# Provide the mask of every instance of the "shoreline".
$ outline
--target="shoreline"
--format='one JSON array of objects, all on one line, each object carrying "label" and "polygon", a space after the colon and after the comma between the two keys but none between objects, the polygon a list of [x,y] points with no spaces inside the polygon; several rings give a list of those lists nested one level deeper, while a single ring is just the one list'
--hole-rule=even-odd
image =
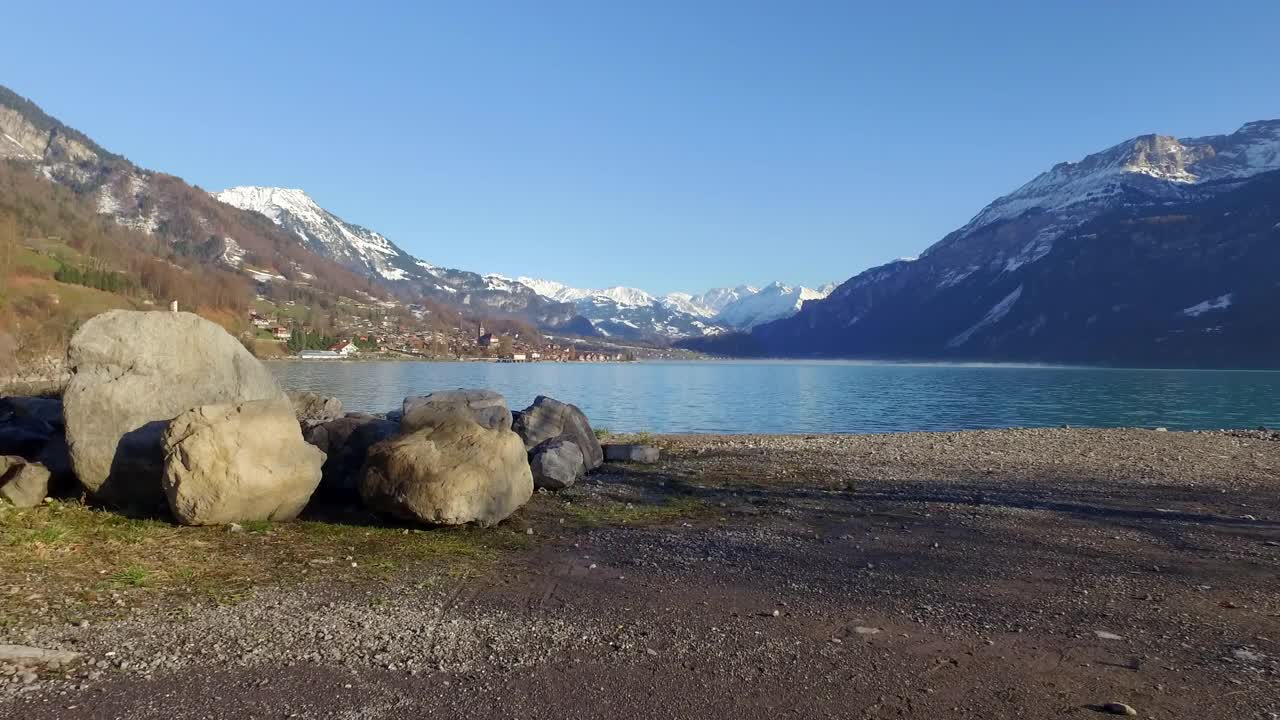
[{"label": "shoreline", "polygon": [[0,566],[1,601],[17,624],[0,627],[0,640],[85,653],[89,663],[29,684],[0,684],[0,712],[37,720],[99,717],[172,718],[176,702],[192,717],[289,713],[299,717],[443,717],[584,716],[775,717],[788,710],[807,716],[1046,717],[1123,701],[1147,717],[1260,718],[1280,710],[1280,653],[1268,639],[1280,632],[1280,496],[1276,494],[1280,441],[1257,431],[1159,432],[1147,430],[1023,429],[875,435],[653,435],[664,454],[657,466],[609,464],[565,491],[540,493],[508,520],[491,529],[427,530],[313,511],[297,523],[261,524],[237,532],[145,522],[124,525],[76,507],[33,509],[18,526],[0,521],[16,563]]}]

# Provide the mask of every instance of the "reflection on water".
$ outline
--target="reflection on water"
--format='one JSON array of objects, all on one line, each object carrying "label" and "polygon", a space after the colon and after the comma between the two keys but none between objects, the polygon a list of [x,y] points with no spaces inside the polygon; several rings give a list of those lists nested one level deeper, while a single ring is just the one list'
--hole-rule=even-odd
[{"label": "reflection on water", "polygon": [[452,388],[491,388],[505,395],[514,410],[527,406],[536,395],[543,394],[580,405],[596,426],[618,431],[762,433],[842,432],[854,433],[1069,425],[1102,427],[1133,426],[1197,429],[1280,425],[1280,372],[1098,369],[1007,366],[954,366],[827,362],[729,362],[590,364],[523,363],[331,362],[275,362],[269,365],[287,389],[316,391],[341,398],[348,410],[382,412],[398,407],[405,396]]}]

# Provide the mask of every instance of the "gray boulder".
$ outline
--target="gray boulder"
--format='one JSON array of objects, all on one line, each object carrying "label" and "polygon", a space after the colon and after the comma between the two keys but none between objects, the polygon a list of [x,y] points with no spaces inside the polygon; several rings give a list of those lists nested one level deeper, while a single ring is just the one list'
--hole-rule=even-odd
[{"label": "gray boulder", "polygon": [[285,521],[297,518],[320,482],[324,453],[304,441],[290,401],[282,398],[231,404],[206,405],[186,411],[172,420],[163,435],[165,461],[162,485],[174,517],[185,525],[216,525],[259,520]]},{"label": "gray boulder", "polygon": [[609,444],[603,446],[605,459],[610,462],[625,462],[643,464],[657,464],[660,459],[660,452],[658,448],[650,446],[635,444]]},{"label": "gray boulder", "polygon": [[399,424],[373,415],[353,413],[344,417],[308,428],[303,434],[305,440],[325,452],[327,457],[323,465],[323,475],[317,493],[336,500],[358,500],[360,471],[372,446],[395,435],[399,429]]},{"label": "gray boulder", "polygon": [[64,411],[70,456],[78,480],[93,497],[110,504],[155,507],[163,505],[165,498],[160,482],[166,460],[160,442],[170,420],[187,410],[204,405],[286,398],[270,372],[235,339],[217,325],[193,314],[160,311],[144,312],[116,310],[101,314],[87,321],[71,340],[67,354],[73,374],[64,394]]},{"label": "gray boulder", "polygon": [[556,490],[564,489],[573,485],[585,474],[586,470],[582,452],[574,442],[561,438],[545,441],[530,453],[530,466],[534,481],[535,487]]},{"label": "gray boulder", "polygon": [[341,399],[325,396],[314,392],[304,391],[302,392],[289,392],[288,396],[292,403],[298,422],[305,428],[338,419],[343,416]]},{"label": "gray boulder", "polygon": [[18,507],[25,508],[36,507],[47,497],[50,475],[49,471],[41,465],[29,462],[21,457],[13,456],[0,456],[0,500],[5,500]]},{"label": "gray boulder", "polygon": [[360,495],[370,508],[402,519],[433,525],[458,525],[473,522],[486,527],[500,522],[529,500],[533,491],[533,481],[525,450],[519,436],[509,430],[485,427],[465,418],[454,417],[443,420],[436,425],[378,443],[370,450],[361,478]]},{"label": "gray boulder", "polygon": [[437,426],[449,420],[460,418],[469,420],[489,429],[511,430],[512,424],[512,415],[503,396],[491,390],[477,389],[461,389],[435,392],[423,396],[407,397],[403,402],[401,420],[401,432],[410,433]]},{"label": "gray boulder", "polygon": [[567,439],[577,445],[583,455],[586,471],[597,469],[603,462],[603,451],[586,416],[578,407],[544,396],[537,396],[530,407],[514,415],[512,429],[523,438],[526,449],[531,450],[549,440],[559,438]]}]

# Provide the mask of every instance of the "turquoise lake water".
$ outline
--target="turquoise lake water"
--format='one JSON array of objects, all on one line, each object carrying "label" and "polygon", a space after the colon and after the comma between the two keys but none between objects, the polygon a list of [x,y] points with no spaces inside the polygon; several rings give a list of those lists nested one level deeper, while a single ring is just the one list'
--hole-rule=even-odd
[{"label": "turquoise lake water", "polygon": [[442,389],[489,388],[505,394],[512,409],[524,408],[540,393],[581,406],[596,427],[620,431],[747,433],[859,433],[1069,425],[1085,427],[1166,427],[1172,430],[1233,427],[1280,426],[1280,372],[1110,369],[1009,366],[965,366],[835,362],[656,362],[608,364],[528,364],[321,361],[270,363],[286,389],[316,391],[341,398],[346,409],[381,413],[399,407],[403,397]]}]

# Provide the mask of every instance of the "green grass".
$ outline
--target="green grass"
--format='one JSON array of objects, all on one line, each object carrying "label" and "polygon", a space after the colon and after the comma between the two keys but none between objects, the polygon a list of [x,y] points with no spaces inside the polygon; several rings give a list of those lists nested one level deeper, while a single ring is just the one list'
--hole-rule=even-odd
[{"label": "green grass", "polygon": [[288,523],[243,522],[243,532],[231,532],[225,527],[181,527],[162,520],[131,518],[74,502],[54,502],[28,510],[0,504],[0,616],[8,626],[27,620],[43,623],[119,617],[133,607],[161,604],[172,609],[204,603],[235,603],[252,596],[257,589],[313,580],[344,583],[389,579],[407,572],[437,573],[452,578],[470,577],[482,571],[505,552],[525,548],[532,539],[513,527],[432,530],[308,521]]},{"label": "green grass", "polygon": [[659,503],[632,503],[610,500],[593,500],[586,502],[566,503],[563,511],[567,519],[577,524],[593,526],[627,524],[659,524],[685,518],[695,517],[708,511],[708,507],[702,499],[690,496],[676,496]]},{"label": "green grass", "polygon": [[151,578],[151,573],[148,569],[135,565],[123,569],[110,576],[109,581],[112,585],[132,587],[136,588],[145,587],[149,582]]}]

